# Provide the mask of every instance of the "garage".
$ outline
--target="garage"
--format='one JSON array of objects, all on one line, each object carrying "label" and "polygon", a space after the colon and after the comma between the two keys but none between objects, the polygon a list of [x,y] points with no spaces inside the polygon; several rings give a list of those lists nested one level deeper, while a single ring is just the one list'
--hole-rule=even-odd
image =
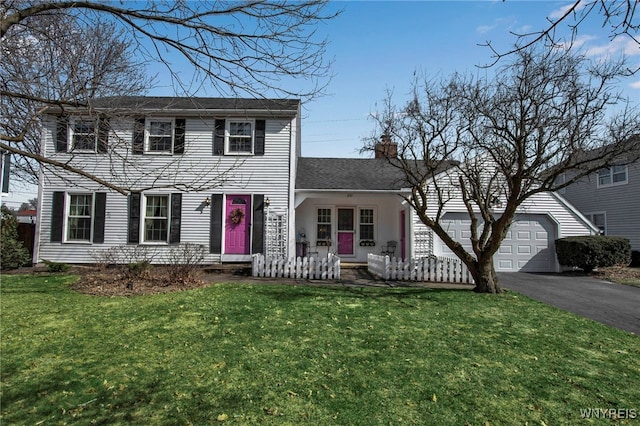
[{"label": "garage", "polygon": [[[537,214],[517,214],[498,252],[494,257],[494,265],[497,272],[551,272],[555,271],[555,253],[554,242],[556,238],[555,224],[547,215]],[[442,221],[443,227],[451,237],[461,242],[466,249],[471,251],[470,240],[470,221],[467,214],[450,212],[445,214]],[[443,256],[455,256],[444,243],[442,249]]]}]

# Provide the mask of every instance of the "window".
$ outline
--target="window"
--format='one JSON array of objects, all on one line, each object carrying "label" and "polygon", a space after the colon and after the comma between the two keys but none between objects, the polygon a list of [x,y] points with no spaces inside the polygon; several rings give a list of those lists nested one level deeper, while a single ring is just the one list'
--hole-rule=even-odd
[{"label": "window", "polygon": [[627,166],[625,165],[623,166],[615,165],[610,167],[604,168],[598,171],[598,187],[602,187],[618,185],[626,184],[628,183]]},{"label": "window", "polygon": [[360,240],[374,240],[374,213],[373,209],[369,208],[361,208],[359,217],[360,223],[359,228],[360,234]]},{"label": "window", "polygon": [[318,208],[317,213],[317,232],[316,236],[318,240],[330,240],[332,231],[331,216],[331,208]]},{"label": "window", "polygon": [[97,140],[96,125],[96,120],[77,118],[70,123],[71,131],[70,133],[71,137],[71,151],[88,151],[95,152]]},{"label": "window", "polygon": [[603,213],[592,213],[586,214],[587,218],[599,229],[602,235],[606,235],[606,213],[602,212]]},{"label": "window", "polygon": [[253,152],[253,121],[234,121],[228,120],[228,143],[227,152],[231,153],[252,154]]},{"label": "window", "polygon": [[67,241],[91,241],[92,215],[93,198],[91,194],[69,194],[68,199],[67,234]]},{"label": "window", "polygon": [[147,131],[146,150],[149,152],[160,153],[164,152],[171,153],[173,145],[173,120],[169,119],[155,119],[147,121]]},{"label": "window", "polygon": [[143,224],[143,242],[168,242],[169,214],[169,195],[149,195],[145,197],[145,202]]}]

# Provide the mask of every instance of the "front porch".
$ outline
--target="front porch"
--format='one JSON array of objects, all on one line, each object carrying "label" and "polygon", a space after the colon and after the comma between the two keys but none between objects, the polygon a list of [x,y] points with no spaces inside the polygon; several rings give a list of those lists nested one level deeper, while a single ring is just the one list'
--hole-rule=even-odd
[{"label": "front porch", "polygon": [[366,263],[368,254],[387,254],[393,257],[405,258],[411,254],[411,230],[408,207],[398,192],[385,192],[306,191],[296,193],[295,223],[296,235],[296,256],[304,256],[324,257],[330,254],[338,255],[344,263]]}]

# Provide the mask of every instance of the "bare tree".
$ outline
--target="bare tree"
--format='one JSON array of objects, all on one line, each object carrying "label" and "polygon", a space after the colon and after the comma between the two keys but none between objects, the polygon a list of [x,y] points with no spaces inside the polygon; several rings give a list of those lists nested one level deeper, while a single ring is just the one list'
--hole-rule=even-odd
[{"label": "bare tree", "polygon": [[68,105],[87,105],[94,98],[106,96],[142,94],[151,83],[145,72],[143,64],[133,61],[130,42],[125,40],[123,31],[117,29],[113,23],[99,19],[91,25],[84,25],[74,17],[62,12],[54,11],[37,18],[26,18],[21,25],[13,27],[2,39],[0,50],[4,65],[0,69],[0,89],[2,97],[2,113],[0,117],[2,148],[13,153],[12,177],[18,181],[31,184],[37,183],[40,164],[51,165],[46,161],[39,161],[41,154],[40,138],[42,127],[39,115],[52,107]]},{"label": "bare tree", "polygon": [[[640,114],[615,92],[615,84],[625,64],[608,62],[594,63],[561,49],[528,49],[515,52],[514,61],[501,67],[494,80],[455,75],[445,81],[416,80],[412,99],[404,107],[396,108],[389,97],[386,102],[386,113],[378,119],[379,128],[398,142],[398,156],[388,161],[402,171],[413,192],[406,199],[420,218],[468,267],[476,283],[476,292],[501,292],[492,262],[520,206],[539,193],[558,190],[603,167],[634,161],[640,154]],[[457,200],[461,200],[470,219],[471,252],[450,236],[443,224],[444,211]],[[374,150],[376,140],[371,139],[364,147],[368,150]]]},{"label": "bare tree", "polygon": [[[24,180],[32,180],[35,170],[34,164],[81,175],[122,193],[128,190],[121,183],[113,184],[85,170],[73,161],[59,162],[41,155],[35,125],[40,115],[52,109],[83,108],[92,111],[91,100],[101,96],[141,93],[149,84],[135,64],[148,62],[161,64],[171,77],[177,94],[187,96],[201,90],[208,90],[223,96],[274,97],[295,97],[307,100],[321,94],[330,77],[330,62],[325,59],[326,40],[316,34],[318,24],[337,15],[325,12],[326,0],[310,0],[291,2],[283,0],[242,2],[228,1],[209,2],[203,1],[149,1],[145,3],[116,3],[108,1],[24,1],[0,0],[0,44],[3,48],[3,58],[11,58],[13,74],[4,74],[0,91],[3,101],[4,130],[0,137],[0,148],[18,156],[17,169]],[[74,29],[64,38],[64,26]],[[87,47],[87,35],[96,42]],[[22,55],[23,47],[29,47],[27,55]],[[20,69],[29,72],[21,75]]]},{"label": "bare tree", "polygon": [[[601,21],[601,27],[609,31],[609,37],[611,41],[619,37],[625,37],[631,39],[640,47],[640,23],[637,13],[640,3],[636,0],[576,0],[547,17],[548,25],[541,29],[535,31],[523,33],[511,32],[518,39],[518,43],[511,49],[503,51],[495,48],[489,40],[486,44],[493,53],[494,64],[505,57],[538,44],[543,44],[550,47],[562,45],[571,47],[577,39],[580,30],[586,21],[593,19]],[[558,31],[562,25],[566,25],[571,33],[567,39],[561,36],[562,31]],[[636,68],[633,72],[637,72],[639,68]]]}]

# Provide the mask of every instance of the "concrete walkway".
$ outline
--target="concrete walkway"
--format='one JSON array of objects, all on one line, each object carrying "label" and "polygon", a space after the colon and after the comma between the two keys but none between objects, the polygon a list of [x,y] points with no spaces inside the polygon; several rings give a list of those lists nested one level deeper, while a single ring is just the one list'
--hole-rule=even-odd
[{"label": "concrete walkway", "polygon": [[537,300],[594,320],[613,327],[628,331],[640,336],[640,288],[636,287],[616,284],[584,276],[579,276],[552,274],[513,273],[498,273],[502,287],[522,294]]}]

